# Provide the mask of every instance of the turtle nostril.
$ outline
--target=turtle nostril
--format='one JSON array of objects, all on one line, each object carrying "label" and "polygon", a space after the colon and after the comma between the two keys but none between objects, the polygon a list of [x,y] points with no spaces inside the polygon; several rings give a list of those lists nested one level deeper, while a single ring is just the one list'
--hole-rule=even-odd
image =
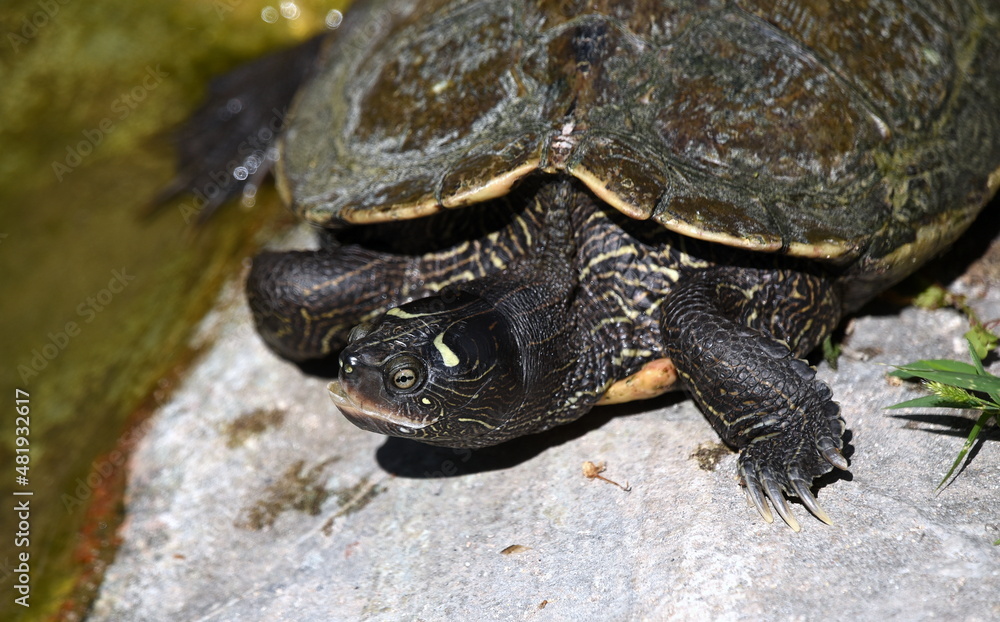
[{"label": "turtle nostril", "polygon": [[340,367],[343,372],[347,374],[351,374],[360,361],[356,355],[346,355],[342,354],[339,358]]}]

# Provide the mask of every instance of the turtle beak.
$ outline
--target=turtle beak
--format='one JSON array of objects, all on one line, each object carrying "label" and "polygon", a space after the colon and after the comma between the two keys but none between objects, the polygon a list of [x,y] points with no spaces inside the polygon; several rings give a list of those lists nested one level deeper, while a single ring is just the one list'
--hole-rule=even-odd
[{"label": "turtle beak", "polygon": [[413,436],[419,430],[433,424],[437,419],[418,421],[380,410],[357,396],[352,396],[339,381],[330,381],[327,387],[330,397],[340,412],[352,423],[362,429],[369,431],[392,436]]}]

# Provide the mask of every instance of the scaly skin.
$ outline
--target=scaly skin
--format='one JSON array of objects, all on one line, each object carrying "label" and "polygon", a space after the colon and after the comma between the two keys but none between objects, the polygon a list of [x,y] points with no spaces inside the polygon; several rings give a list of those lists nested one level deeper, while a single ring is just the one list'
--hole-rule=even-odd
[{"label": "scaly skin", "polygon": [[[817,517],[826,518],[807,489],[814,475],[847,464],[838,452],[843,424],[826,388],[800,358],[846,313],[856,309],[952,243],[1000,186],[999,17],[996,0],[940,3],[887,0],[869,7],[879,19],[861,19],[853,3],[791,1],[722,3],[596,3],[583,13],[564,1],[370,1],[357,3],[320,50],[318,41],[244,68],[212,89],[216,101],[196,114],[180,150],[186,163],[171,191],[189,187],[209,196],[221,173],[241,162],[259,171],[245,181],[255,184],[271,156],[266,141],[244,154],[247,132],[270,124],[310,73],[283,132],[278,188],[296,212],[324,230],[358,224],[318,252],[260,256],[247,283],[255,318],[266,341],[286,357],[299,360],[333,355],[343,348],[344,376],[336,398],[368,425],[442,444],[476,447],[575,419],[600,400],[620,401],[657,392],[677,374],[725,439],[741,449],[740,470],[749,497],[769,520],[767,500],[795,527],[781,494],[797,494]],[[241,187],[232,177],[203,208],[202,217]],[[243,111],[220,124],[234,99],[244,103]],[[401,402],[431,388],[430,404]],[[729,250],[680,236],[728,244]]]},{"label": "scaly skin", "polygon": [[[473,240],[421,254],[372,249],[360,244],[337,246],[308,255],[266,255],[247,283],[257,323],[274,348],[302,359],[325,353],[347,342],[349,318],[381,315],[353,337],[340,354],[341,379],[331,387],[336,402],[351,420],[365,429],[446,446],[479,448],[574,420],[589,411],[612,385],[655,360],[669,358],[723,440],[741,449],[740,472],[750,497],[766,520],[771,518],[765,495],[790,525],[799,528],[782,495],[797,495],[818,518],[829,520],[808,490],[813,478],[845,463],[839,453],[843,423],[829,390],[802,359],[836,324],[841,314],[838,296],[825,276],[799,270],[790,262],[693,241],[661,229],[650,234],[596,199],[580,183],[560,177],[541,177],[502,200],[485,204],[482,210],[509,209],[504,226],[464,230]],[[287,288],[288,273],[309,287]],[[318,331],[302,330],[320,325],[314,318],[335,318]]]},{"label": "scaly skin", "polygon": [[518,240],[504,233],[515,217],[515,210],[503,199],[487,206],[410,222],[391,223],[373,227],[357,227],[324,236],[322,248],[314,251],[263,252],[254,259],[246,291],[259,333],[271,348],[289,360],[302,361],[336,355],[346,344],[351,328],[381,316],[387,309],[433,294],[449,286],[483,277],[504,268],[513,258],[525,256]]},{"label": "scaly skin", "polygon": [[799,528],[781,493],[797,495],[819,519],[830,522],[809,491],[811,480],[835,467],[848,468],[840,452],[844,425],[829,388],[815,377],[815,371],[802,359],[837,323],[841,306],[832,288],[823,278],[795,271],[726,267],[707,269],[676,286],[665,305],[662,319],[667,350],[684,382],[711,423],[727,443],[740,448],[739,471],[749,497],[768,523],[772,517],[763,496],[767,495],[784,520],[795,530]]}]

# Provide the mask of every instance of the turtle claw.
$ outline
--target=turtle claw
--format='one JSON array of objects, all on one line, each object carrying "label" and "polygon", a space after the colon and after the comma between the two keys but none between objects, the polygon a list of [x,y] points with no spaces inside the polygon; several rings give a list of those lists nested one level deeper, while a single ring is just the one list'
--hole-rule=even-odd
[{"label": "turtle claw", "polygon": [[759,476],[741,467],[740,471],[748,504],[756,509],[767,523],[773,523],[772,505],[777,513],[793,531],[799,532],[801,527],[785,497],[784,491],[788,488],[816,518],[829,525],[834,523],[810,491],[808,482],[798,474],[789,474],[788,481],[790,485],[782,485],[770,471],[764,471]]},{"label": "turtle claw", "polygon": [[766,500],[764,494],[761,484],[756,475],[748,472],[741,468],[740,470],[743,478],[744,488],[747,498],[757,510],[767,523],[773,523],[773,516]]},{"label": "turtle claw", "polygon": [[829,525],[833,524],[832,520],[812,494],[806,481],[799,477],[792,476],[790,480],[795,493],[806,507],[816,518]]},{"label": "turtle claw", "polygon": [[799,532],[801,528],[791,511],[785,498],[781,488],[770,472],[766,471],[762,475],[765,493],[776,511],[790,528],[794,531]]},{"label": "turtle claw", "polygon": [[753,505],[767,523],[773,523],[772,508],[792,530],[798,532],[801,528],[786,497],[798,497],[802,504],[819,520],[829,525],[833,524],[832,519],[820,505],[810,490],[812,479],[817,475],[830,470],[830,466],[824,466],[827,461],[836,466],[835,459],[846,467],[846,462],[837,447],[824,448],[818,447],[813,468],[809,468],[808,462],[793,461],[789,464],[760,458],[762,454],[766,456],[771,452],[759,452],[759,446],[744,448],[739,463],[738,470],[749,504]]},{"label": "turtle claw", "polygon": [[825,460],[835,467],[841,470],[848,470],[849,464],[837,447],[830,445],[821,449],[821,455]]}]

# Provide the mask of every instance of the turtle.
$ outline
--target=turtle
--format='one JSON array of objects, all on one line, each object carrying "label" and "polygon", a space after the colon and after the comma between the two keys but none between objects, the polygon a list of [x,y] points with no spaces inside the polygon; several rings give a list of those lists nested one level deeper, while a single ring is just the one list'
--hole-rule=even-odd
[{"label": "turtle", "polygon": [[813,493],[814,478],[850,466],[843,453],[845,424],[839,405],[806,357],[849,315],[952,244],[1000,187],[1000,7],[991,0],[866,0],[852,3],[758,0],[536,0],[356,1],[337,30],[323,40],[282,129],[276,177],[281,198],[319,233],[319,249],[259,253],[245,285],[257,331],[274,351],[291,361],[328,360],[338,368],[329,395],[346,418],[365,430],[446,447],[481,448],[574,421],[600,404],[648,398],[676,388],[688,391],[724,442],[738,450],[738,482],[765,521],[773,522],[772,507],[791,528],[800,530],[788,500],[795,497],[819,520],[832,523]]}]

